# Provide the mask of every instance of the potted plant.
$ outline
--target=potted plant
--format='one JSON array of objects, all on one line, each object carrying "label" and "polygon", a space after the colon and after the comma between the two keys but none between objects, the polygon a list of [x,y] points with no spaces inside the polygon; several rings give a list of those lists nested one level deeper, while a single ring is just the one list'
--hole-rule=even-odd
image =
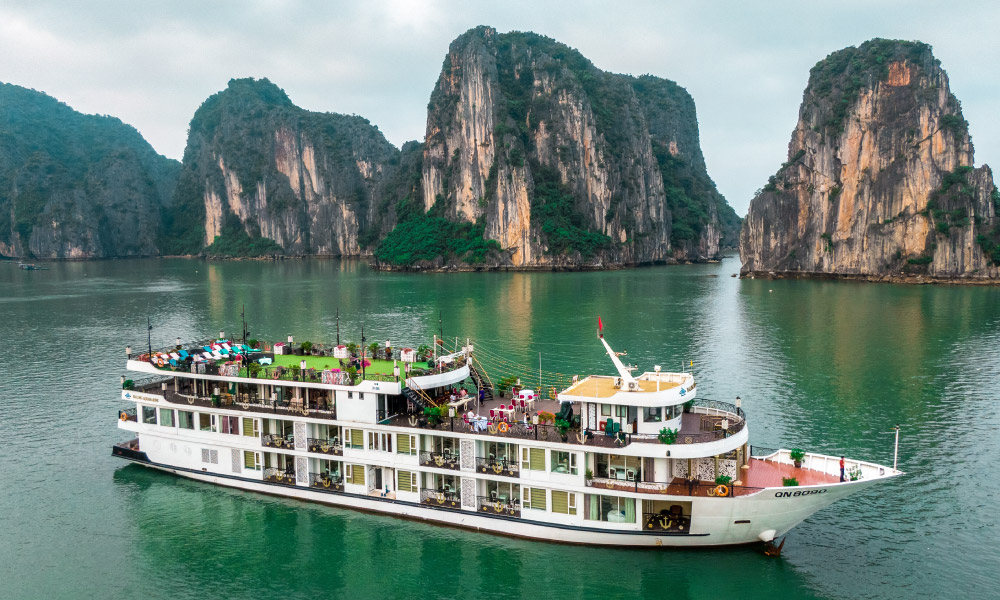
[{"label": "potted plant", "polygon": [[675,443],[678,431],[676,429],[672,429],[664,427],[659,431],[658,438],[661,443],[669,445]]},{"label": "potted plant", "polygon": [[518,378],[511,376],[507,376],[500,379],[498,383],[499,387],[499,395],[502,399],[505,396],[506,390],[511,388],[516,382]]},{"label": "potted plant", "polygon": [[131,379],[127,379],[123,382],[122,389],[127,390],[133,390],[134,388],[134,381]]},{"label": "potted plant", "polygon": [[256,362],[250,362],[248,365],[248,373],[251,378],[257,378],[260,373],[262,368],[260,364]]},{"label": "potted plant", "polygon": [[249,341],[248,339],[248,344],[251,349],[259,349],[260,345],[258,340],[256,339],[250,339]]},{"label": "potted plant", "polygon": [[304,341],[301,345],[302,354],[305,355],[311,354],[311,351],[313,346],[312,342],[308,341]]},{"label": "potted plant", "polygon": [[790,457],[794,464],[795,468],[800,468],[805,455],[804,450],[796,448],[790,451]]},{"label": "potted plant", "polygon": [[358,344],[354,343],[355,342],[351,342],[346,345],[346,346],[348,353],[352,356],[356,356],[359,347]]},{"label": "potted plant", "polygon": [[589,484],[593,478],[593,471],[589,468],[588,467],[585,471],[585,479],[587,482]]},{"label": "potted plant", "polygon": [[686,413],[690,413],[695,401],[692,399],[683,403],[683,412]]},{"label": "potted plant", "polygon": [[379,344],[374,342],[370,344],[369,343],[368,348],[369,356],[373,359],[375,358],[377,353],[379,349]]},{"label": "potted plant", "polygon": [[566,442],[568,437],[568,431],[570,427],[570,423],[563,419],[555,419],[554,423],[561,437],[563,442]]},{"label": "potted plant", "polygon": [[783,486],[799,486],[799,483],[796,478],[792,477],[782,477]]},{"label": "potted plant", "polygon": [[731,484],[732,478],[729,476],[724,475],[720,475],[715,478],[716,485],[724,485],[728,486]]},{"label": "potted plant", "polygon": [[357,372],[357,368],[353,366],[348,366],[345,370],[345,371],[348,375],[352,383],[352,385],[355,380],[355,379]]}]

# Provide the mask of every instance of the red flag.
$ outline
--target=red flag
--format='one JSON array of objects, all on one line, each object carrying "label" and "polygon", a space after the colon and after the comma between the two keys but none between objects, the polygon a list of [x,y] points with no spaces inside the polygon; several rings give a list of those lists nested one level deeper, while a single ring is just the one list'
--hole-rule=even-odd
[{"label": "red flag", "polygon": [[601,336],[602,338],[603,326],[602,321],[600,316],[598,316],[598,322],[599,336]]}]

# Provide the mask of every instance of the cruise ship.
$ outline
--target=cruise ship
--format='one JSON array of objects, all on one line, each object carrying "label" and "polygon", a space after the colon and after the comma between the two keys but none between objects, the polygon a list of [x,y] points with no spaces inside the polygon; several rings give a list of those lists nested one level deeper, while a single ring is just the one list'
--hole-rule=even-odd
[{"label": "cruise ship", "polygon": [[693,373],[654,369],[635,375],[598,331],[598,338],[615,370],[609,375],[572,376],[563,389],[532,389],[508,378],[494,382],[471,341],[446,349],[437,336],[429,347],[394,348],[387,342],[370,346],[275,343],[217,338],[134,355],[130,346],[120,396],[129,405],[118,413],[118,425],[130,438],[113,446],[115,456],[176,475],[223,486],[504,535],[568,543],[615,546],[714,546],[773,542],[815,512],[870,485],[902,474],[894,467],[791,449],[769,449],[750,446],[748,421],[740,405],[698,398]]}]

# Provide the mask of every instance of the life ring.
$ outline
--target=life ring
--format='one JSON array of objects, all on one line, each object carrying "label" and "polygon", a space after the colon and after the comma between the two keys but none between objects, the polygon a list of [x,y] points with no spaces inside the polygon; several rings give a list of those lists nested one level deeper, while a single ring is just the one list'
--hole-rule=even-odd
[{"label": "life ring", "polygon": [[157,366],[162,367],[165,365],[165,361],[161,358],[159,358],[159,357],[155,359],[155,363]]},{"label": "life ring", "polygon": [[720,496],[724,497],[729,495],[729,489],[725,484],[721,484],[716,486],[714,491],[716,496]]},{"label": "life ring", "polygon": [[509,431],[509,427],[507,423],[505,422],[501,422],[498,427],[498,431],[505,434]]},{"label": "life ring", "polygon": [[128,419],[128,415],[126,411],[121,411],[120,414],[120,420],[125,423]]},{"label": "life ring", "polygon": [[498,514],[502,512],[503,508],[501,502],[497,501],[494,504],[494,511]]}]

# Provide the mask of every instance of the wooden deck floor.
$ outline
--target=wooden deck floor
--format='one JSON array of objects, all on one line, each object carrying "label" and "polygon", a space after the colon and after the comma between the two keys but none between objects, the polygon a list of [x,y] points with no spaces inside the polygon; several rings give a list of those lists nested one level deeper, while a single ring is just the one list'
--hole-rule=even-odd
[{"label": "wooden deck floor", "polygon": [[840,481],[839,477],[818,471],[802,468],[797,468],[792,465],[752,458],[749,463],[749,468],[745,485],[751,487],[779,487],[783,485],[782,477],[794,477],[798,482],[800,486],[836,483]]}]

